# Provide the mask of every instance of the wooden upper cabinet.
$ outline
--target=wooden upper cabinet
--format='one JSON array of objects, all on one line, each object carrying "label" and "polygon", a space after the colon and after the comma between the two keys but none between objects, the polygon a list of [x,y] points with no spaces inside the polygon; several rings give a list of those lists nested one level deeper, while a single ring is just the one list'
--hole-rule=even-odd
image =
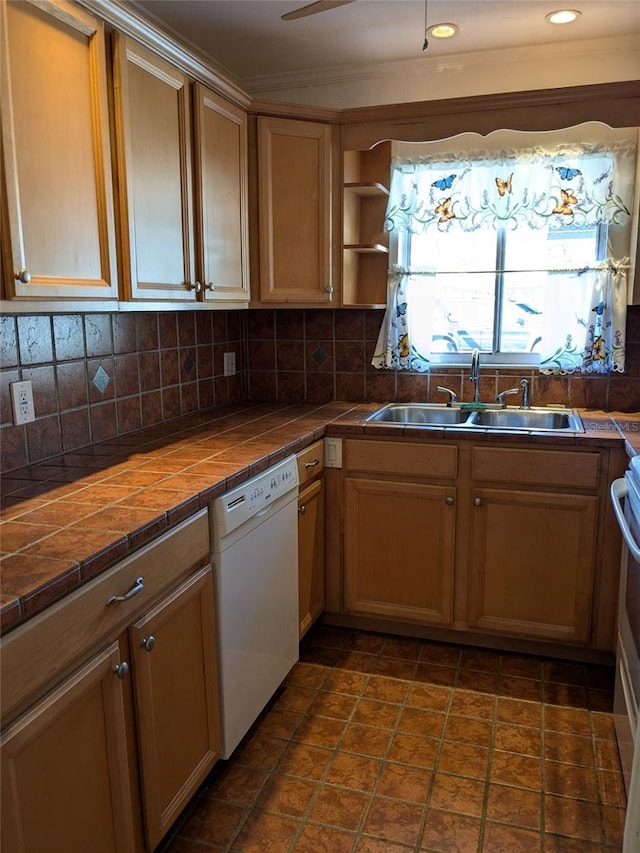
[{"label": "wooden upper cabinet", "polygon": [[54,2],[4,2],[0,4],[0,39],[1,109],[4,201],[2,242],[6,297],[53,299],[71,297],[117,299],[117,274],[111,177],[104,31],[101,23],[76,5],[58,0]]},{"label": "wooden upper cabinet", "polygon": [[198,274],[202,282],[205,300],[249,302],[248,253],[248,188],[247,117],[244,111],[199,84],[195,88],[196,207],[198,223]]},{"label": "wooden upper cabinet", "polygon": [[171,65],[126,37],[118,36],[115,42],[114,72],[120,212],[122,232],[124,298],[135,300],[178,300],[195,302],[197,294],[193,237],[192,161],[189,79]]},{"label": "wooden upper cabinet", "polygon": [[331,304],[334,286],[332,281],[331,152],[332,135],[330,126],[314,122],[270,117],[258,117],[258,185],[260,268],[260,301],[273,303]]}]

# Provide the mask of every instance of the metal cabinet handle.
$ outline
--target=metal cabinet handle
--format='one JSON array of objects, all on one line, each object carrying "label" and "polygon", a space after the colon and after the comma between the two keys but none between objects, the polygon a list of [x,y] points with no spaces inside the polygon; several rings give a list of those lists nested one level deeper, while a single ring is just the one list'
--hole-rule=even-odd
[{"label": "metal cabinet handle", "polygon": [[155,648],[156,639],[154,635],[150,635],[142,639],[141,643],[141,647],[145,649],[147,652],[151,652]]},{"label": "metal cabinet handle", "polygon": [[313,468],[319,465],[319,459],[318,459],[313,460],[313,461],[305,463],[305,469]]},{"label": "metal cabinet handle", "polygon": [[107,602],[107,606],[126,601],[130,599],[141,592],[144,589],[143,576],[138,577],[129,591],[123,595],[113,595]]},{"label": "metal cabinet handle", "polygon": [[306,512],[306,505],[301,505],[298,509],[298,511],[300,515],[304,515]]},{"label": "metal cabinet handle", "polygon": [[213,282],[210,282],[205,284],[205,290],[212,291],[216,290],[215,289],[215,286]]},{"label": "metal cabinet handle", "polygon": [[128,676],[130,670],[129,665],[125,660],[121,663],[113,666],[112,671],[116,674],[118,678],[122,680]]},{"label": "metal cabinet handle", "polygon": [[454,498],[451,496],[447,496],[445,499],[445,504],[449,506],[450,506],[454,505]]},{"label": "metal cabinet handle", "polygon": [[478,507],[482,505],[482,501],[481,498],[477,497],[475,499],[474,497],[473,504],[474,506]]},{"label": "metal cabinet handle", "polygon": [[190,291],[193,290],[197,293],[201,292],[202,288],[202,284],[198,281],[196,281],[195,284],[190,283],[189,282],[187,286]]},{"label": "metal cabinet handle", "polygon": [[31,276],[28,270],[23,268],[18,271],[14,276],[15,280],[19,281],[22,283],[27,284],[31,281]]}]

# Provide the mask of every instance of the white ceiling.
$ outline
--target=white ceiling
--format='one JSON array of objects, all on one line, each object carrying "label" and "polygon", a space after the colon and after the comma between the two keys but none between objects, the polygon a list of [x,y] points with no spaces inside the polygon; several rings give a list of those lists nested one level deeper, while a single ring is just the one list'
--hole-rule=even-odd
[{"label": "white ceiling", "polygon": [[[281,21],[282,15],[307,4],[308,0],[134,0],[124,4],[133,7],[172,34],[178,34],[182,41],[250,90],[250,82],[274,76],[314,74],[332,69],[421,58],[424,38],[425,0],[359,0],[331,10],[290,21]],[[558,43],[557,73],[561,81],[563,73],[563,45],[572,42],[640,33],[640,0],[571,0],[563,6],[562,0],[428,0],[428,25],[444,21],[457,23],[461,30],[456,37],[446,40],[429,39],[428,55],[436,57],[506,48],[519,48]],[[583,12],[577,22],[565,26],[552,25],[545,20],[546,13],[562,8],[574,8]],[[505,67],[505,81],[510,70]]]}]

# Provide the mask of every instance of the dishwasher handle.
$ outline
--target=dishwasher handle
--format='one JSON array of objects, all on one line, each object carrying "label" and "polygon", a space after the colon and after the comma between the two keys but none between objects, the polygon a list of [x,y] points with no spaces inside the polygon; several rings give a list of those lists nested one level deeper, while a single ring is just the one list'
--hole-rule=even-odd
[{"label": "dishwasher handle", "polygon": [[635,541],[624,514],[622,504],[622,500],[628,496],[628,484],[624,478],[618,478],[611,484],[610,493],[614,511],[622,534],[630,553],[636,561],[640,561],[640,548]]}]

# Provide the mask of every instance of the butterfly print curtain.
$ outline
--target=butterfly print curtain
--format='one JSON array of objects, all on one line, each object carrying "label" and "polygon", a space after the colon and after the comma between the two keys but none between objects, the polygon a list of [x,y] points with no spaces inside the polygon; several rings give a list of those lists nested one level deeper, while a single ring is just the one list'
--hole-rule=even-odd
[{"label": "butterfly print curtain", "polygon": [[409,327],[409,314],[410,308],[407,298],[407,288],[409,276],[406,270],[395,268],[390,272],[388,282],[387,307],[372,360],[374,367],[398,370],[409,370],[426,373],[429,369],[429,361],[416,351],[410,340]]},{"label": "butterfly print curtain", "polygon": [[[628,220],[632,207],[635,148],[633,141],[608,144],[576,144],[556,146],[551,151],[537,148],[515,151],[480,151],[461,154],[393,157],[390,190],[384,229],[395,233],[427,234],[434,229],[446,232],[456,229],[464,231],[532,229],[560,229],[574,226],[619,225]],[[624,370],[625,331],[628,259],[606,261],[587,270],[568,269],[541,271],[549,281],[540,367],[543,373],[604,373]],[[407,301],[407,283],[413,270],[392,269],[389,280],[387,308],[372,364],[380,368],[428,371],[430,352],[417,352],[410,339],[411,300]]]},{"label": "butterfly print curtain", "polygon": [[[546,374],[567,374],[577,370],[583,373],[597,373],[624,372],[625,362],[625,338],[627,295],[627,273],[629,266],[629,257],[618,260],[611,259],[598,265],[596,269],[573,273],[574,282],[571,291],[571,311],[565,312],[549,310],[544,312],[547,320],[543,336],[545,351],[541,354],[540,371]],[[549,292],[555,292],[557,300],[559,293],[569,292],[567,288],[551,288]],[[566,316],[573,318],[567,322]]]},{"label": "butterfly print curtain", "polygon": [[551,151],[536,149],[487,153],[479,152],[443,157],[417,157],[393,161],[390,191],[384,230],[399,232],[424,233],[432,229],[474,231],[481,229],[505,227],[511,230],[521,227],[533,229],[594,225],[600,222],[617,223],[630,215],[632,199],[628,197],[630,188],[626,180],[621,185],[615,166],[616,158],[634,151],[625,143],[601,151],[601,145],[562,145]]}]

